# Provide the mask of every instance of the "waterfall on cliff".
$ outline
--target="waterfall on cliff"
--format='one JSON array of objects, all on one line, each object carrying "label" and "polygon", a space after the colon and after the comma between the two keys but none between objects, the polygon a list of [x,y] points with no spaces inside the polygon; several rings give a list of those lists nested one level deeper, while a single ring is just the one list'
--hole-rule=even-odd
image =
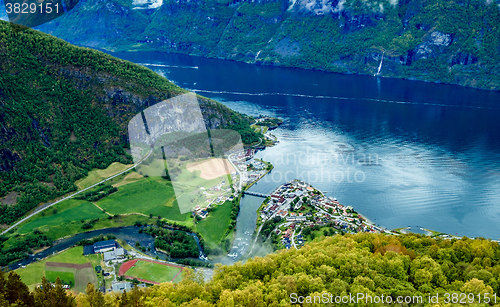
[{"label": "waterfall on cliff", "polygon": [[379,75],[383,64],[383,62],[385,51],[384,51],[382,55],[382,58],[379,65],[377,73],[373,76],[375,76]]},{"label": "waterfall on cliff", "polygon": [[256,62],[258,57],[261,52],[261,51],[260,49],[254,59],[255,63]]}]

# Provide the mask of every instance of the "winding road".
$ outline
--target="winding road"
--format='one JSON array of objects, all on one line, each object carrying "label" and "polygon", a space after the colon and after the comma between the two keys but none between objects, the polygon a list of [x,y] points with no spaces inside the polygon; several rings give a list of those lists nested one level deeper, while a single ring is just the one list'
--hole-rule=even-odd
[{"label": "winding road", "polygon": [[112,179],[129,171],[133,169],[142,163],[146,159],[151,155],[153,149],[150,149],[147,155],[137,163],[123,171],[120,172],[103,180],[86,188],[76,192],[52,203],[45,204],[39,207],[33,212],[26,216],[3,231],[0,235],[3,235],[12,229],[36,214],[41,212],[63,201],[71,198],[92,188],[102,183]]}]

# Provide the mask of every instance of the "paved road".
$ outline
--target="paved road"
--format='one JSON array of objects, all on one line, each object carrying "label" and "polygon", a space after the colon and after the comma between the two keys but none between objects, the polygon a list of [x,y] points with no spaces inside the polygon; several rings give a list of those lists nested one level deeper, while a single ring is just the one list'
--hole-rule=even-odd
[{"label": "paved road", "polygon": [[36,214],[45,210],[50,207],[63,201],[71,198],[96,186],[100,184],[116,177],[133,169],[140,164],[151,155],[153,149],[151,149],[147,155],[140,161],[136,164],[129,168],[116,174],[101,181],[93,185],[82,190],[76,192],[72,194],[54,202],[49,204],[45,204],[39,207],[33,212],[20,220],[2,232],[1,235],[6,233],[15,227],[28,219]]},{"label": "paved road", "polygon": [[231,154],[228,156],[228,160],[235,170],[239,176],[240,180],[239,181],[239,191],[242,191],[242,185],[243,175],[237,166],[232,162],[231,157],[232,156],[236,155],[235,154]]}]

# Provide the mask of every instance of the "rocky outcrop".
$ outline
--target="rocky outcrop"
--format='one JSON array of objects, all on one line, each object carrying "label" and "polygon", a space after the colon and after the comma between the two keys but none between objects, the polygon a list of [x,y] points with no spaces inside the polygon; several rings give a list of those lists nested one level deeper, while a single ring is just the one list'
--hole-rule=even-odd
[{"label": "rocky outcrop", "polygon": [[417,60],[430,58],[442,53],[444,48],[450,45],[452,41],[452,37],[450,34],[446,34],[439,31],[432,31],[427,37],[424,41],[425,42],[421,44],[413,51],[415,52],[414,57]]}]

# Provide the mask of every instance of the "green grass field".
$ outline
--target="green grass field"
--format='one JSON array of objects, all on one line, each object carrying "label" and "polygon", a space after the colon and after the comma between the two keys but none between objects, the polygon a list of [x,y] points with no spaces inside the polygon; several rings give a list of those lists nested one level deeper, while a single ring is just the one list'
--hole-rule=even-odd
[{"label": "green grass field", "polygon": [[86,263],[90,261],[88,257],[83,255],[83,246],[76,246],[60,253],[56,255],[46,259],[46,261],[53,262],[69,263],[76,264],[82,264]]},{"label": "green grass field", "polygon": [[127,185],[119,187],[119,191],[112,194],[97,202],[97,204],[111,214],[142,213],[147,215],[152,214],[155,216],[159,215],[173,221],[186,221],[191,218],[189,213],[181,214],[176,201],[174,191],[170,182],[161,178],[148,177]]},{"label": "green grass field", "polygon": [[50,282],[56,283],[55,282],[57,277],[59,277],[62,282],[62,284],[67,284],[73,287],[75,284],[75,277],[73,272],[67,272],[47,271],[46,269],[45,276]]},{"label": "green grass field", "polygon": [[137,278],[140,278],[152,281],[159,282],[166,282],[171,281],[180,270],[180,269],[175,267],[144,261],[138,261],[135,266],[128,270],[125,275]]},{"label": "green grass field", "polygon": [[216,210],[211,212],[207,217],[207,218],[199,222],[196,227],[200,234],[202,235],[206,242],[212,245],[219,245],[224,236],[229,225],[231,221],[230,217],[231,211],[231,202],[227,201],[222,204],[223,205],[218,206]]},{"label": "green grass field", "polygon": [[[49,231],[50,226],[58,226],[66,224],[73,221],[96,219],[96,218],[103,219],[107,218],[107,215],[90,202],[82,200],[69,199],[58,204],[34,216],[26,223],[20,225],[18,232],[22,234],[31,232],[34,228],[38,228],[42,231],[45,232]],[[58,210],[56,214],[52,213],[54,209]],[[41,216],[43,212],[45,216]]]},{"label": "green grass field", "polygon": [[173,281],[173,283],[177,283],[181,281],[182,281],[182,280],[184,276],[184,271],[182,271]]},{"label": "green grass field", "polygon": [[79,189],[83,189],[92,185],[126,169],[133,165],[125,165],[118,162],[114,162],[105,169],[95,169],[89,172],[88,176],[84,178],[79,180],[75,183]]},{"label": "green grass field", "polygon": [[[35,286],[40,283],[43,276],[50,277],[46,275],[45,264],[47,262],[59,262],[66,263],[81,264],[91,262],[90,256],[83,256],[83,246],[78,246],[69,249],[58,254],[30,264],[25,267],[27,268],[21,268],[14,271],[20,275],[21,279],[25,284],[29,286],[30,290],[34,290]],[[94,276],[87,276],[88,280],[94,281]],[[56,272],[54,268],[55,275],[66,272]],[[101,255],[92,255],[91,257],[99,256]],[[66,270],[71,272],[71,269]],[[92,274],[95,275],[95,272]]]}]

